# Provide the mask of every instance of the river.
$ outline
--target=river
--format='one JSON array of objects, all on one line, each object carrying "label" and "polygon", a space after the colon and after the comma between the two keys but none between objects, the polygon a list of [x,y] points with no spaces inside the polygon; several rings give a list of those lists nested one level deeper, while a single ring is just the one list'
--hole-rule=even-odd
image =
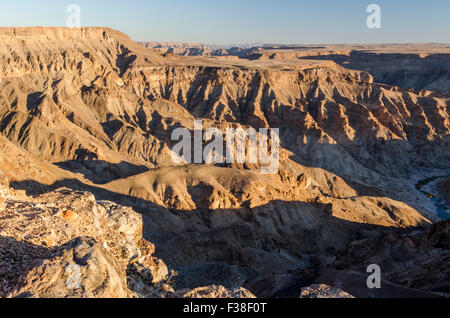
[{"label": "river", "polygon": [[428,199],[432,201],[436,208],[437,214],[437,216],[441,219],[445,221],[450,219],[449,207],[443,198],[440,198],[424,190],[425,187],[432,182],[437,182],[438,180],[448,178],[448,176],[441,176],[439,177],[433,177],[422,180],[421,180],[416,184],[416,188],[424,194]]}]

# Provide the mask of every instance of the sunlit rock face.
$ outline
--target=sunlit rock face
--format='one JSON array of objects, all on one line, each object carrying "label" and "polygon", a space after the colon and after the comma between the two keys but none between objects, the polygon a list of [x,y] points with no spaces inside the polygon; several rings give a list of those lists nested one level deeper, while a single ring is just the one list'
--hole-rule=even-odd
[{"label": "sunlit rock face", "polygon": [[[436,265],[445,260],[445,247],[424,246],[418,241],[427,234],[432,223],[439,221],[431,202],[415,187],[417,180],[431,174],[450,175],[449,97],[433,91],[433,85],[425,87],[404,83],[400,87],[377,83],[379,76],[366,68],[354,68],[326,55],[264,58],[253,58],[183,57],[158,51],[139,45],[120,32],[103,28],[32,28],[18,29],[2,28],[0,32],[0,204],[2,245],[17,247],[24,263],[16,265],[14,256],[3,251],[0,270],[3,297],[172,297],[223,296],[296,297],[327,269],[366,271],[352,264],[356,259],[363,268],[373,256],[386,263],[392,262],[390,280],[400,286],[444,292],[445,286],[435,286],[417,276],[408,282],[400,276],[401,262],[413,261],[429,248],[436,253]],[[261,163],[195,164],[174,164],[172,132],[179,127],[193,132],[195,119],[202,120],[204,130],[213,127],[224,133],[229,128],[279,128],[281,144],[279,168],[274,174],[261,174]],[[398,250],[408,252],[401,261],[388,253],[393,237],[399,237]],[[445,241],[447,231],[439,230],[439,240]],[[73,285],[73,268],[79,276]],[[443,182],[442,193],[449,188]],[[373,245],[382,250],[365,248]]]}]

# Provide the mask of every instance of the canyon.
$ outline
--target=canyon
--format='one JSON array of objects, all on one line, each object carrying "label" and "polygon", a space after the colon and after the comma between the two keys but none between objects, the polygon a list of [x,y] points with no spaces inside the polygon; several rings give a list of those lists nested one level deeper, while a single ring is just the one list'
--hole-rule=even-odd
[{"label": "canyon", "polygon": [[[164,44],[181,50],[154,50],[155,44],[140,45],[121,32],[106,28],[0,28],[0,172],[0,297],[306,297],[315,293],[359,297],[446,297],[450,295],[448,196],[450,169],[450,47],[443,45],[348,47],[269,47],[212,54],[186,52],[191,46]],[[280,129],[279,170],[273,174],[260,174],[260,163],[183,164],[172,161],[173,131],[180,128],[195,132],[194,120],[202,120],[203,129],[216,128],[225,134],[228,128]],[[366,288],[366,267],[372,264],[381,265],[384,285],[379,291]],[[446,202],[443,210],[422,192],[421,181],[442,175],[431,191]],[[74,283],[73,269],[79,273]]]}]

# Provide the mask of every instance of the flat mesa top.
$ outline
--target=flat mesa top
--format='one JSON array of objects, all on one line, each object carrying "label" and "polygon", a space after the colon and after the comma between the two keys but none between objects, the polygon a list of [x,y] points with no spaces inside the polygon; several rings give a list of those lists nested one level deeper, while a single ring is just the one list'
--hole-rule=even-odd
[{"label": "flat mesa top", "polygon": [[450,55],[450,44],[422,44],[382,44],[352,45],[266,45],[243,50],[236,54],[231,49],[229,55],[219,56],[209,56],[189,57],[181,56],[177,58],[176,64],[181,65],[193,65],[217,67],[254,69],[297,70],[322,66],[329,66],[335,61],[341,57],[349,57],[355,55],[386,55],[388,59],[391,56],[405,55],[416,56],[423,59],[435,56],[441,58],[446,55]]},{"label": "flat mesa top", "polygon": [[303,53],[307,54],[318,53],[324,53],[329,54],[347,52],[362,52],[369,53],[392,54],[418,54],[422,53],[437,54],[450,54],[450,43],[415,43],[413,44],[352,44],[330,45],[326,44],[312,45],[284,45],[262,46],[255,49],[263,53]]}]

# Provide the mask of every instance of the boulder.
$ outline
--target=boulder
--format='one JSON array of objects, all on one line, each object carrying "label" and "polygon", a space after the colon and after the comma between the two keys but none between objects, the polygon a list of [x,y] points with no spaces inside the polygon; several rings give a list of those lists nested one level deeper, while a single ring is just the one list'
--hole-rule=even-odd
[{"label": "boulder", "polygon": [[308,287],[303,288],[301,292],[300,298],[355,298],[355,297],[344,291],[340,289],[331,287],[327,285],[323,284],[315,284],[317,285],[312,285]]}]

